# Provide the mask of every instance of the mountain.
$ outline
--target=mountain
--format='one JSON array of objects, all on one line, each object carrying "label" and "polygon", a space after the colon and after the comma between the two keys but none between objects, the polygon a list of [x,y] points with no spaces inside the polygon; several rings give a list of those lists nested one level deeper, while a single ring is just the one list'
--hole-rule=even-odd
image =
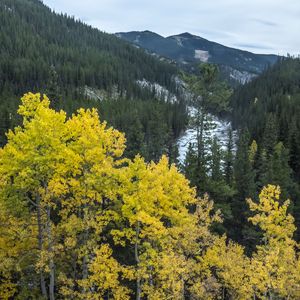
[{"label": "mountain", "polygon": [[[16,112],[22,95],[28,91],[45,93],[49,96],[55,109],[64,109],[70,115],[80,107],[88,108],[95,107],[99,109],[102,119],[107,120],[109,124],[126,133],[127,140],[131,141],[132,155],[142,151],[146,158],[153,159],[160,156],[165,149],[170,148],[170,140],[176,139],[186,122],[186,113],[184,104],[170,102],[168,99],[177,93],[176,77],[178,72],[177,68],[150,55],[111,34],[105,33],[65,14],[57,14],[39,0],[0,0],[0,145],[6,144],[5,132],[19,124],[20,120]],[[154,135],[160,130],[159,139]]]},{"label": "mountain", "polygon": [[173,60],[182,66],[189,66],[199,62],[206,62],[218,64],[223,72],[228,74],[231,79],[240,81],[244,83],[248,81],[253,77],[263,72],[269,65],[273,65],[278,59],[278,56],[274,55],[255,54],[250,52],[228,47],[222,45],[188,33],[184,33],[177,35],[167,37],[163,37],[155,33],[148,31],[132,31],[134,32],[121,33],[115,33],[118,37],[145,49],[150,52],[169,59]]},{"label": "mountain", "polygon": [[44,87],[49,79],[48,70],[51,65],[55,66],[62,86],[73,85],[85,85],[108,89],[117,84],[121,90],[126,88],[127,92],[135,81],[145,79],[166,86],[170,84],[171,78],[176,72],[175,68],[161,62],[124,42],[112,35],[104,33],[71,17],[54,13],[39,0],[0,0],[0,26],[1,30],[0,65],[1,78],[0,87],[6,82],[12,83],[20,90],[36,87]]}]

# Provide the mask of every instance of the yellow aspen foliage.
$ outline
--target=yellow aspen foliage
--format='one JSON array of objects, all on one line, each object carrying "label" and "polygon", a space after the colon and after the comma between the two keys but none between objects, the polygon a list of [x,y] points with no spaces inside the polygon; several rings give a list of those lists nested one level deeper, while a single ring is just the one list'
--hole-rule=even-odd
[{"label": "yellow aspen foliage", "polygon": [[249,151],[249,159],[252,164],[254,163],[255,157],[257,153],[258,147],[257,142],[254,140],[253,140],[250,146]]},{"label": "yellow aspen foliage", "polygon": [[220,291],[225,292],[233,299],[239,299],[241,300],[252,299],[252,288],[249,282],[250,280],[250,259],[245,256],[243,247],[231,241],[227,242],[225,236],[216,239],[214,245],[208,249],[202,259],[202,263],[209,266],[210,270],[214,270],[217,280],[220,285]]},{"label": "yellow aspen foliage", "polygon": [[[139,155],[133,160],[124,159],[125,139],[123,134],[101,122],[97,111],[80,109],[69,118],[64,111],[57,112],[50,108],[48,98],[44,95],[30,93],[23,96],[18,112],[23,118],[23,124],[7,133],[8,142],[0,151],[0,299],[108,299],[125,300],[134,298],[154,300],[159,299],[212,299],[300,299],[300,263],[297,245],[293,238],[295,227],[293,218],[288,212],[289,201],[281,203],[279,187],[269,185],[264,188],[257,202],[247,200],[253,215],[249,220],[263,230],[263,239],[252,256],[247,257],[242,246],[212,232],[211,228],[214,223],[222,221],[220,212],[214,210],[213,202],[206,195],[201,199],[197,199],[195,189],[190,187],[187,179],[163,156],[158,163],[147,163]],[[253,141],[249,154],[253,161],[258,146]]]},{"label": "yellow aspen foliage", "polygon": [[[134,161],[130,163],[126,171],[125,177],[127,179],[122,186],[123,191],[122,198],[123,205],[119,209],[120,229],[115,229],[111,231],[116,244],[125,245],[131,244],[134,250],[132,254],[135,264],[136,276],[136,294],[140,297],[143,295],[151,298],[154,291],[156,296],[159,292],[159,296],[163,299],[168,296],[162,292],[165,290],[172,294],[168,288],[162,286],[159,279],[164,271],[168,271],[165,266],[162,268],[161,262],[168,259],[171,261],[177,258],[180,266],[181,262],[180,254],[173,256],[174,252],[170,252],[170,257],[160,255],[168,246],[169,238],[170,234],[169,229],[187,223],[191,224],[191,220],[188,208],[188,205],[195,204],[195,191],[189,187],[186,179],[177,170],[175,166],[169,167],[168,158],[164,157],[156,164],[154,163],[146,164],[142,158],[136,157]],[[170,277],[164,276],[170,279],[168,284],[165,280],[164,284],[169,285],[172,281]],[[175,280],[173,280],[172,289],[177,290],[178,288],[174,286]]]},{"label": "yellow aspen foliage", "polygon": [[251,281],[255,294],[259,297],[265,299],[272,299],[278,297],[289,299],[299,299],[300,295],[299,266],[299,257],[296,251],[297,247],[296,243],[293,239],[293,234],[296,228],[294,224],[294,218],[287,212],[289,203],[289,199],[282,203],[280,202],[280,190],[279,186],[269,185],[260,192],[258,204],[248,199],[250,210],[256,213],[250,220],[254,224],[259,226],[264,231],[262,244],[257,246],[257,250],[251,260],[251,268],[252,274]]},{"label": "yellow aspen foliage", "polygon": [[[43,293],[46,297],[46,273],[50,274],[51,295],[54,289],[54,265],[53,261],[54,239],[55,234],[54,229],[55,226],[50,218],[51,212],[57,203],[51,201],[50,192],[48,186],[51,179],[55,173],[57,166],[64,157],[66,153],[62,141],[63,132],[66,116],[64,112],[57,113],[49,108],[49,101],[47,97],[36,94],[28,93],[22,99],[22,104],[19,109],[19,113],[23,116],[23,126],[17,128],[7,134],[8,142],[0,152],[1,195],[2,200],[5,204],[14,214],[18,213],[23,221],[30,222],[23,226],[28,230],[27,234],[31,235],[31,220],[35,219],[36,234],[31,243],[32,254],[35,253],[35,258],[31,265],[36,267],[37,273],[40,274],[43,287]],[[31,217],[27,218],[23,217],[25,213],[30,213]]]},{"label": "yellow aspen foliage", "polygon": [[[44,95],[28,93],[24,96],[18,112],[23,118],[23,125],[8,133],[8,142],[4,148],[0,150],[1,203],[10,209],[9,213],[18,214],[24,225],[26,234],[31,235],[31,222],[34,218],[35,231],[28,249],[34,259],[25,259],[32,268],[31,274],[36,279],[27,276],[28,284],[22,282],[22,288],[27,289],[31,281],[39,284],[30,290],[40,290],[40,295],[45,298],[54,299],[55,289],[60,290],[61,278],[79,290],[78,281],[89,277],[89,263],[92,259],[101,242],[101,232],[111,214],[108,209],[113,201],[117,198],[120,175],[122,161],[118,161],[124,150],[124,135],[100,122],[96,110],[80,110],[68,120],[64,111],[56,112],[49,108],[49,99]],[[5,282],[7,292],[9,289],[8,283]],[[82,293],[88,292],[82,287]],[[9,273],[6,278],[10,278]]]},{"label": "yellow aspen foliage", "polygon": [[29,214],[24,212],[21,219],[21,216],[17,214],[13,214],[8,205],[3,200],[3,194],[0,197],[0,299],[12,299],[12,298],[20,287],[13,281],[13,277],[17,277],[24,278],[25,274],[24,270],[35,272],[34,266],[34,262],[37,252],[32,248],[32,244],[35,243],[36,235],[35,224],[36,222],[36,218],[31,218]]},{"label": "yellow aspen foliage", "polygon": [[[67,149],[72,152],[74,158],[69,166],[65,166],[65,170],[57,175],[51,183],[55,196],[61,198],[61,209],[59,213],[61,220],[59,228],[60,232],[65,238],[61,246],[68,258],[67,262],[71,265],[66,265],[66,269],[79,264],[78,272],[82,273],[83,281],[88,281],[89,265],[98,247],[102,242],[102,231],[114,215],[112,208],[118,199],[120,182],[122,178],[122,171],[120,167],[125,161],[121,159],[124,149],[124,135],[117,131],[107,127],[105,123],[100,123],[98,114],[96,110],[80,110],[66,122],[67,134]],[[87,289],[82,284],[82,280],[66,274],[62,278],[62,285],[67,281],[72,283],[68,296],[75,287],[81,289],[81,296],[84,300],[87,296]],[[63,286],[62,290],[66,296],[66,290]],[[66,264],[64,258],[61,264]],[[80,293],[76,292],[77,297]]]},{"label": "yellow aspen foliage", "polygon": [[[168,158],[164,157],[157,163],[145,164],[142,158],[138,157],[128,166],[127,182],[124,187],[123,202],[120,213],[121,230],[112,230],[112,234],[116,243],[125,246],[131,244],[134,249],[132,255],[135,262],[136,274],[136,295],[146,296],[150,299],[182,299],[183,295],[188,291],[190,286],[194,284],[195,275],[198,270],[198,260],[193,256],[201,256],[207,246],[213,244],[214,238],[209,229],[212,223],[220,220],[219,214],[212,214],[213,204],[207,197],[203,199],[196,199],[195,190],[189,187],[187,180],[178,172],[175,166],[169,167]],[[192,209],[196,213],[191,213]]]},{"label": "yellow aspen foliage", "polygon": [[149,278],[149,283],[144,285],[143,288],[144,293],[149,297],[147,298],[152,300],[159,299],[183,299],[185,292],[185,284],[189,270],[188,269],[188,260],[183,254],[177,253],[173,250],[170,249],[159,252],[154,263],[155,268],[152,269],[152,273]]},{"label": "yellow aspen foliage", "polygon": [[89,270],[91,274],[88,279],[82,281],[80,284],[84,287],[90,288],[84,299],[90,299],[92,300],[109,298],[112,297],[113,299],[120,300],[130,299],[130,290],[125,287],[120,285],[120,281],[125,278],[129,278],[133,276],[131,271],[128,267],[127,269],[121,266],[112,256],[112,251],[109,246],[104,244],[100,248],[95,251],[95,257],[89,265]]}]

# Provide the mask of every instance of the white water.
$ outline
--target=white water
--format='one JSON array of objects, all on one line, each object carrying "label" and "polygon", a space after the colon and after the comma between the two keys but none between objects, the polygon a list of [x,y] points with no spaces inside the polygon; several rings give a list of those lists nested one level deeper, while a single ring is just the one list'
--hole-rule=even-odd
[{"label": "white water", "polygon": [[[214,129],[213,129],[206,131],[206,137],[212,138],[217,137],[222,149],[224,150],[226,149],[226,145],[228,141],[228,132],[231,128],[231,123],[227,121],[219,119],[216,116],[210,115],[210,117],[214,125]],[[183,163],[190,143],[195,143],[196,141],[197,133],[195,129],[191,128],[190,128],[185,131],[185,133],[178,139],[179,161],[181,163]],[[189,111],[190,115],[193,115],[195,113],[195,109],[191,107],[190,106]],[[233,132],[233,137],[235,141],[236,138],[236,132]]]}]

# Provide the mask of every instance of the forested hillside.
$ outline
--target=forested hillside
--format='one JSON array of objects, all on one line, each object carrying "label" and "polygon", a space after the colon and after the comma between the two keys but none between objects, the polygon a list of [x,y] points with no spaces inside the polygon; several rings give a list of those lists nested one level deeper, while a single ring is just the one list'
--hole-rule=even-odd
[{"label": "forested hillside", "polygon": [[233,125],[236,127],[247,124],[249,129],[258,140],[262,135],[264,129],[266,114],[273,113],[277,115],[280,129],[280,138],[287,138],[287,125],[299,120],[299,110],[298,106],[300,105],[299,99],[300,89],[300,58],[285,58],[267,70],[258,78],[246,85],[238,88],[232,98],[231,104],[233,112]]},{"label": "forested hillside", "polygon": [[49,68],[52,64],[59,75],[59,84],[64,87],[84,86],[85,84],[89,86],[108,89],[117,84],[120,91],[134,94],[134,81],[138,79],[146,79],[170,88],[171,82],[171,77],[177,71],[169,65],[161,63],[150,56],[111,35],[103,33],[69,16],[55,14],[38,0],[1,0],[1,75],[1,86],[11,83],[17,92],[30,88],[45,88],[49,79]]},{"label": "forested hillside", "polygon": [[[69,16],[56,14],[38,0],[0,0],[0,300],[42,299],[125,300],[296,300],[300,299],[300,79],[300,59],[285,57],[250,83],[234,89],[220,79],[221,65],[228,59],[228,68],[246,67],[241,71],[260,73],[265,67],[265,59],[273,64],[278,56],[254,56],[186,34],[163,39],[153,36],[162,47],[176,44],[175,53],[184,44],[194,59],[203,61],[189,74],[157,56],[149,54],[112,35],[106,34]],[[184,133],[185,160],[178,162],[178,139]],[[212,53],[216,64],[204,63]],[[202,52],[198,49],[201,44],[207,47]]]},{"label": "forested hillside", "polygon": [[122,157],[125,147],[123,134],[99,121],[98,111],[81,109],[69,119],[63,111],[58,112],[49,108],[50,102],[48,98],[39,94],[26,94],[22,99],[18,112],[22,118],[22,125],[9,132],[7,145],[0,150],[0,298],[5,300],[16,299],[104,299],[136,300],[149,299],[207,299],[211,300],[252,299],[300,299],[300,260],[293,234],[295,230],[294,219],[288,212],[289,204],[282,195],[279,187],[269,185],[263,188],[257,200],[244,202],[252,216],[248,220],[262,232],[250,256],[246,255],[244,247],[214,232],[214,227],[222,221],[220,211],[215,211],[213,203],[207,196],[197,197],[195,189],[191,188],[188,181],[164,155],[157,163],[147,163],[139,156],[132,160]]},{"label": "forested hillside", "polygon": [[254,181],[259,188],[268,183],[279,184],[285,192],[286,196],[290,197],[295,201],[294,206],[297,224],[300,224],[300,196],[299,192],[300,174],[300,58],[284,58],[273,67],[265,71],[261,76],[250,83],[236,90],[231,99],[233,126],[243,131],[248,137],[249,143],[255,140],[255,144],[252,144],[253,158],[252,162]]},{"label": "forested hillside", "polygon": [[[104,33],[66,15],[59,15],[54,13],[39,0],[0,0],[0,114],[0,142],[2,146],[5,141],[4,132],[16,125],[19,121],[16,115],[18,100],[23,93],[30,91],[46,92],[53,101],[53,107],[65,109],[68,113],[72,113],[79,107],[100,107],[100,102],[98,98],[110,99],[115,97],[116,101],[107,101],[100,110],[101,115],[112,125],[128,133],[128,120],[137,124],[136,134],[140,140],[135,143],[142,143],[136,151],[142,151],[149,158],[156,158],[169,147],[170,142],[174,144],[174,139],[184,127],[186,117],[184,107],[179,103],[171,104],[160,100],[152,90],[146,89],[138,85],[136,81],[145,79],[149,82],[159,84],[171,92],[176,93],[176,85],[174,79],[177,71],[173,66],[159,61],[112,35]],[[157,134],[152,133],[151,122],[161,125],[161,131],[165,139],[159,142],[162,147],[158,152],[153,153],[156,141],[152,140],[152,136]],[[88,90],[101,95],[92,101],[88,101]],[[147,110],[147,114],[141,111],[141,101],[147,101],[143,110]],[[118,110],[120,105],[130,108],[126,112]],[[127,136],[132,140],[136,136]],[[119,103],[122,98],[126,103]]]},{"label": "forested hillside", "polygon": [[[241,87],[230,96],[231,91],[217,80],[216,67],[209,65],[201,65],[199,76],[191,77],[188,81],[190,90],[196,95],[192,98],[193,114],[190,123],[195,133],[194,137],[190,142],[189,147],[183,167],[183,172],[197,190],[197,194],[201,197],[207,192],[214,200],[216,206],[222,210],[224,220],[223,224],[215,227],[217,232],[225,232],[233,239],[243,244],[249,252],[253,251],[255,245],[260,238],[261,232],[247,220],[251,214],[245,202],[247,198],[257,199],[261,189],[268,184],[280,185],[284,197],[292,199],[290,209],[295,217],[298,230],[300,222],[299,157],[299,76],[300,72],[298,59],[284,59],[250,84]],[[214,111],[227,111],[227,116],[233,119],[234,130],[224,131],[222,137],[226,142],[222,144],[220,140],[210,134],[215,125],[210,113],[212,106]],[[295,236],[299,239],[299,229]]]}]

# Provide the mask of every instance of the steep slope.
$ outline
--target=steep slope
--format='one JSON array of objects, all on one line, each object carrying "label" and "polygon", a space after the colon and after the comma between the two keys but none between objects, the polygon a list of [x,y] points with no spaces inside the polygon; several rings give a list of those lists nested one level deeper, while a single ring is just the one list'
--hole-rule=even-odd
[{"label": "steep slope", "polygon": [[116,33],[116,36],[123,39],[151,52],[163,57],[179,62],[183,62],[187,59],[193,55],[193,51],[192,51],[181,46],[175,39],[169,38],[165,38],[153,32],[149,31],[145,31],[141,32],[137,31],[125,33]]},{"label": "steep slope", "polygon": [[[234,127],[250,133],[250,141],[255,140],[257,147],[252,148],[254,151],[253,167],[256,181],[259,187],[268,183],[279,185],[286,196],[290,198],[293,202],[293,215],[295,216],[298,229],[300,225],[300,116],[300,59],[289,58],[285,58],[266,71],[261,75],[248,84],[237,89],[231,99],[231,105],[233,113],[233,123]],[[300,236],[299,229],[297,235],[298,240]]]},{"label": "steep slope", "polygon": [[107,89],[116,84],[122,89],[130,87],[135,80],[145,78],[150,81],[154,81],[164,85],[170,84],[172,74],[176,72],[174,68],[160,62],[111,35],[101,32],[67,16],[55,14],[39,0],[0,0],[0,22],[1,34],[0,61],[0,72],[5,75],[1,77],[0,87],[4,85],[4,81],[10,81],[21,90],[33,86],[44,87],[48,79],[48,68],[53,64],[59,74],[62,85],[87,85]]},{"label": "steep slope", "polygon": [[256,54],[249,52],[224,46],[220,44],[206,40],[206,39],[186,33],[181,34],[173,36],[166,38],[177,41],[178,44],[185,48],[190,49],[193,53],[193,57],[190,57],[191,60],[195,60],[206,61],[223,65],[226,65],[239,70],[246,71],[253,73],[260,73],[269,65],[275,63],[278,57],[275,55],[266,55]]},{"label": "steep slope", "polygon": [[221,66],[221,70],[229,76],[229,78],[239,80],[243,83],[250,80],[254,76],[264,71],[269,65],[273,65],[278,59],[278,56],[274,55],[269,55],[255,54],[250,52],[228,47],[222,45],[188,33],[184,33],[165,38],[157,34],[147,31],[142,32],[116,33],[117,36],[147,50],[175,61],[181,65],[192,65],[199,62],[208,62],[217,64]]},{"label": "steep slope", "polygon": [[290,161],[291,166],[297,179],[300,180],[300,85],[300,59],[287,58],[282,60],[248,84],[237,89],[232,97],[231,102],[233,113],[233,124],[235,128],[243,128],[247,127],[252,137],[259,143],[266,143],[268,131],[272,130],[273,140],[277,139],[282,142],[289,150],[291,156]]},{"label": "steep slope", "polygon": [[[66,15],[55,13],[40,1],[36,0],[0,0],[0,146],[6,142],[5,132],[20,123],[16,113],[20,97],[27,91],[47,93],[51,98],[53,107],[66,110],[69,115],[80,107],[95,107],[99,109],[102,119],[107,120],[109,124],[125,132],[132,156],[142,151],[146,158],[153,159],[160,156],[184,128],[186,117],[185,106],[181,103],[169,103],[167,95],[176,94],[176,67],[161,61],[111,34],[104,33]],[[147,81],[149,88],[140,84]],[[153,86],[159,88],[160,91],[153,90]]]}]

